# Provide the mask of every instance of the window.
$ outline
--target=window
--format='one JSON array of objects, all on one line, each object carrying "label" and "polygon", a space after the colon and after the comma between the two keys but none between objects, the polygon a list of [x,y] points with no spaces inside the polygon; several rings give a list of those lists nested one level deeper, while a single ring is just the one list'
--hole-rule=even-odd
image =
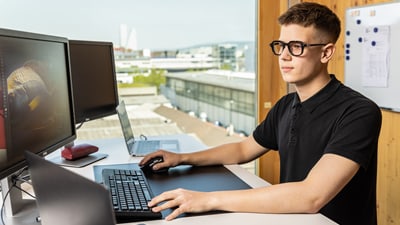
[{"label": "window", "polygon": [[[256,122],[255,101],[256,37],[256,0],[146,0],[128,1],[122,0],[106,1],[102,0],[96,1],[71,0],[60,5],[52,0],[41,0],[39,4],[30,0],[16,0],[14,1],[3,1],[0,10],[0,27],[66,37],[70,39],[113,42],[118,77],[128,82],[121,82],[119,92],[125,96],[132,95],[136,98],[146,94],[145,88],[137,94],[126,91],[121,91],[122,87],[141,87],[148,84],[137,82],[136,78],[140,76],[140,81],[151,83],[159,83],[163,79],[158,79],[160,74],[166,77],[166,82],[157,89],[174,106],[187,112],[193,112],[195,116],[206,115],[208,122],[226,126],[232,123],[237,131],[249,133],[254,129]],[[135,104],[148,103],[149,98],[142,100],[132,100]],[[15,12],[24,16],[15,18]],[[104,135],[110,135],[104,130]],[[29,24],[25,21],[29,17]]]}]

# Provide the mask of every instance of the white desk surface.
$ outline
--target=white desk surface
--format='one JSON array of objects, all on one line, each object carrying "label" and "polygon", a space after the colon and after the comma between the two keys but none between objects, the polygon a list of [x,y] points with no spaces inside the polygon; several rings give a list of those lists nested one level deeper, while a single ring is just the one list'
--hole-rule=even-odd
[{"label": "white desk surface", "polygon": [[[170,221],[160,220],[126,223],[126,225],[157,225],[161,224],[176,225],[190,224],[191,225],[202,224],[212,225],[229,224],[236,225],[249,224],[269,224],[290,225],[294,224],[299,225],[332,225],[337,223],[320,214],[267,214],[245,213],[222,213],[218,214],[195,216],[180,218]],[[92,180],[94,180],[93,165],[102,165],[128,163],[136,163],[140,161],[141,157],[133,157],[128,154],[123,138],[117,139],[108,139],[84,141],[77,140],[75,144],[86,143],[95,145],[99,147],[99,153],[106,153],[110,156],[106,158],[88,166],[81,168],[65,167],[77,173]],[[260,187],[270,185],[267,182],[237,165],[227,165],[226,167],[236,175],[252,187]],[[179,139],[181,150],[187,152],[200,150],[205,148],[206,146],[193,136],[184,134],[185,135],[176,135],[157,137],[158,138],[174,138]],[[29,224],[40,224],[33,221],[36,213],[31,209],[26,212],[19,213],[13,218],[6,218],[6,224],[18,225]],[[60,151],[57,151],[46,157],[53,160],[56,157],[60,157]]]}]

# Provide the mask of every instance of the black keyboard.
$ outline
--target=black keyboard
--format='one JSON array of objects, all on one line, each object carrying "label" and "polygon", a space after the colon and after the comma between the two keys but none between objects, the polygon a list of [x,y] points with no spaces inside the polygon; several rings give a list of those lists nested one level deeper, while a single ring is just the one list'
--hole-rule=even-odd
[{"label": "black keyboard", "polygon": [[109,169],[103,169],[102,171],[103,181],[105,186],[110,192],[115,215],[118,223],[123,222],[127,222],[151,220],[161,219],[163,214],[153,212],[147,205],[152,198],[153,194],[147,182],[146,178],[141,170],[131,170]]}]

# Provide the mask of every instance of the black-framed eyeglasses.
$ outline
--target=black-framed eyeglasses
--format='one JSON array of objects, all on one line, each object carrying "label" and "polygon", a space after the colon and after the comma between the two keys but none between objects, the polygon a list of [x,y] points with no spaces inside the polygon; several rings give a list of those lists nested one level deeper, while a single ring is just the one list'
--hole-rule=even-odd
[{"label": "black-framed eyeglasses", "polygon": [[303,54],[304,50],[305,47],[320,46],[327,45],[322,43],[318,44],[308,44],[301,41],[289,41],[288,43],[278,40],[274,40],[269,44],[271,48],[273,53],[278,56],[280,56],[284,50],[287,45],[288,47],[289,53],[293,56],[299,56]]}]

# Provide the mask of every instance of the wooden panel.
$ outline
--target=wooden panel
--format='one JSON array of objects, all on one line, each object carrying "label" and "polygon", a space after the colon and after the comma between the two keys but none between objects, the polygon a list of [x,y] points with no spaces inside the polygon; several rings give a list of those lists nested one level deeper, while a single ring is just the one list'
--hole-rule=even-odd
[{"label": "wooden panel", "polygon": [[[258,70],[258,80],[257,84],[258,96],[258,118],[263,121],[270,108],[279,98],[287,92],[287,85],[281,78],[281,77],[278,65],[277,57],[273,55],[271,50],[268,44],[273,40],[279,38],[279,27],[277,21],[280,11],[282,7],[286,9],[286,5],[282,6],[280,1],[265,1],[259,0],[258,3]],[[270,152],[259,159],[259,164],[258,172],[259,176],[271,183],[279,183],[279,158],[277,152]]]},{"label": "wooden panel", "polygon": [[378,217],[379,225],[389,225],[400,224],[400,191],[399,193],[400,182],[400,114],[391,112],[384,111],[382,112],[383,118],[382,128],[379,142],[378,159],[378,168],[377,197]]},{"label": "wooden panel", "polygon": [[[379,141],[378,164],[377,196],[378,220],[378,225],[400,225],[400,193],[398,189],[400,186],[400,127],[400,113],[396,113],[384,111],[382,129]],[[277,60],[269,50],[268,43],[279,36],[279,27],[276,20],[280,13],[284,12],[289,5],[301,2],[300,0],[276,1],[270,1],[258,0],[259,21],[258,34],[258,102],[259,106],[258,115],[259,121],[263,120],[269,108],[264,108],[264,103],[269,102],[273,105],[280,97],[287,93],[287,85],[282,81],[278,67]],[[316,0],[312,2],[317,2],[328,6],[339,16],[342,22],[342,34],[337,43],[337,47],[335,55],[329,66],[329,72],[335,74],[338,79],[344,81],[344,34],[345,12],[347,8],[372,4],[391,2],[390,0],[351,0],[347,1],[325,0]],[[271,183],[279,183],[279,156],[275,153],[269,153],[259,159],[259,176]]]}]

